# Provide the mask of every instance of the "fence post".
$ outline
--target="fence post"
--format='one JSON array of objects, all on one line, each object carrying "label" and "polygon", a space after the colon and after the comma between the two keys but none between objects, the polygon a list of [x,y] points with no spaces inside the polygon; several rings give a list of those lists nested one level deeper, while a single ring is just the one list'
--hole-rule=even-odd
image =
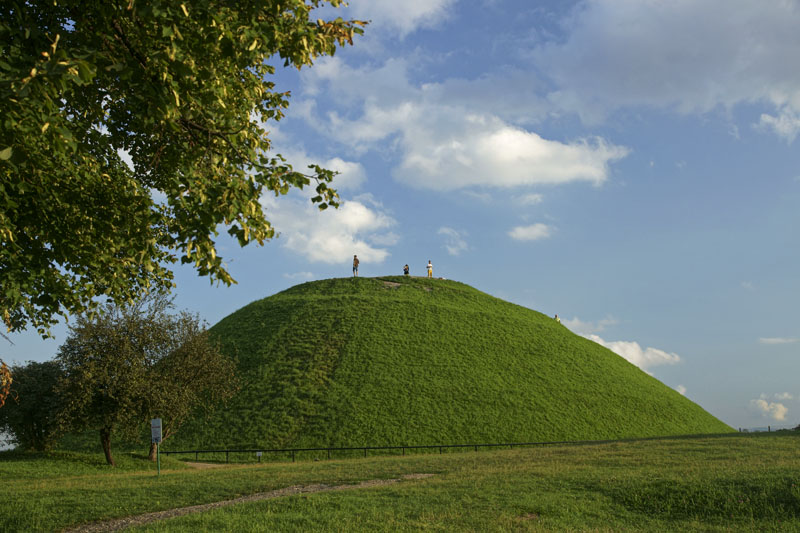
[{"label": "fence post", "polygon": [[404,457],[405,453],[405,447],[402,447],[402,454]]},{"label": "fence post", "polygon": [[196,457],[195,458],[196,462],[198,459],[198,451],[196,451],[195,454]]},{"label": "fence post", "polygon": [[439,450],[440,454],[442,454],[442,448],[440,445]]},{"label": "fence post", "polygon": [[331,456],[331,454],[330,456],[331,452],[330,448],[328,449],[327,450],[327,457],[329,461]]},{"label": "fence post", "polygon": [[367,455],[367,449],[365,446],[364,451],[364,456],[366,459]]},{"label": "fence post", "polygon": [[296,451],[292,450],[292,462],[295,462],[295,452]]},{"label": "fence post", "polygon": [[226,450],[226,465],[229,461],[229,452],[230,451]]}]

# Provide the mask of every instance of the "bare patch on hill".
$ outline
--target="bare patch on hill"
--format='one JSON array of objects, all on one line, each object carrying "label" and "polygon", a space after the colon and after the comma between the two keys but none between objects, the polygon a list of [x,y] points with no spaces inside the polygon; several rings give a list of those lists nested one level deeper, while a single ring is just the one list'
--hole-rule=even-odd
[{"label": "bare patch on hill", "polygon": [[71,529],[65,530],[65,533],[93,533],[118,531],[131,527],[138,526],[166,519],[205,511],[237,504],[278,498],[291,495],[368,488],[387,485],[403,481],[424,479],[435,475],[430,473],[403,474],[400,478],[367,480],[356,484],[334,485],[317,484],[302,486],[293,486],[266,492],[253,494],[233,499],[143,514],[112,520],[90,523]]},{"label": "bare patch on hill", "polygon": [[385,286],[390,288],[395,289],[401,286],[401,284],[400,283],[387,281],[383,281],[384,285]]}]

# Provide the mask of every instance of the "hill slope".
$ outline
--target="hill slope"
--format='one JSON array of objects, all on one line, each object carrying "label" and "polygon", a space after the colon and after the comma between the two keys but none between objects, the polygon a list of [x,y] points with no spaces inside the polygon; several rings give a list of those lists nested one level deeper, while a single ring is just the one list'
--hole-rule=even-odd
[{"label": "hill slope", "polygon": [[165,445],[173,449],[187,446],[292,447],[465,443],[598,439],[724,432],[732,430],[694,403],[605,348],[573,333],[543,314],[500,300],[455,281],[387,277],[333,279],[306,283],[248,305],[223,319],[211,329],[225,351],[238,356],[243,382],[242,391],[210,420],[192,422]]}]

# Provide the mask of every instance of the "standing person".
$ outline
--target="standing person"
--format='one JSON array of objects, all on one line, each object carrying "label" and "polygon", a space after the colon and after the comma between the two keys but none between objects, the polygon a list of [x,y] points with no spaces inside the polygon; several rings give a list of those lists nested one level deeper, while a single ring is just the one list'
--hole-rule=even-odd
[{"label": "standing person", "polygon": [[403,268],[403,272],[405,276],[409,275],[409,266],[407,263]]},{"label": "standing person", "polygon": [[354,255],[353,264],[353,276],[358,278],[358,274],[359,260],[356,255]]},{"label": "standing person", "polygon": [[428,278],[432,278],[433,268],[431,261],[429,260],[428,264],[427,265],[427,276]]}]

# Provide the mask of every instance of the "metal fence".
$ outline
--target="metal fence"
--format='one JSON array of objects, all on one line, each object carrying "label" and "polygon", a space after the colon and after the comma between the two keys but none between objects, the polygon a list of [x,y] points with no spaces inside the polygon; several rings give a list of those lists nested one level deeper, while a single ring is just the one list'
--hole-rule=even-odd
[{"label": "metal fence", "polygon": [[437,450],[440,455],[446,450],[458,450],[473,449],[476,453],[480,449],[527,447],[562,446],[567,445],[593,445],[654,440],[702,438],[732,436],[728,434],[649,437],[645,438],[580,441],[554,441],[532,442],[501,443],[462,444],[420,445],[368,446],[344,447],[286,448],[209,449],[163,451],[159,452],[166,455],[189,455],[194,454],[195,460],[199,460],[201,454],[207,456],[211,454],[225,454],[225,463],[229,462],[231,454],[243,454],[256,455],[260,463],[262,454],[284,455],[295,463],[298,454],[303,453],[327,454],[327,459],[331,459],[331,452],[363,452],[363,457],[367,457],[369,452],[388,451],[395,451],[405,456],[407,451],[426,451]]},{"label": "metal fence", "polygon": [[769,432],[776,431],[797,430],[800,426],[793,424],[795,425],[775,426],[771,425],[759,427],[745,428],[739,428],[739,432],[744,433],[752,433]]}]

